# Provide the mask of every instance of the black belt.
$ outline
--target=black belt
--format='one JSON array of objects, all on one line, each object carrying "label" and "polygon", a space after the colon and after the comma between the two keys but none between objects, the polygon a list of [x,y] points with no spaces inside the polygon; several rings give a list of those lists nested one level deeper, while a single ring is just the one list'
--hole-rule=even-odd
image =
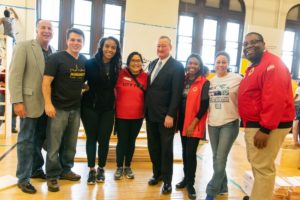
[{"label": "black belt", "polygon": [[[263,127],[258,123],[260,122],[255,122],[249,121],[244,124],[246,124],[245,127],[248,128],[259,128]],[[292,127],[293,121],[289,122],[280,122],[277,128],[279,129],[290,128]],[[243,121],[241,121],[241,127],[244,127]]]}]

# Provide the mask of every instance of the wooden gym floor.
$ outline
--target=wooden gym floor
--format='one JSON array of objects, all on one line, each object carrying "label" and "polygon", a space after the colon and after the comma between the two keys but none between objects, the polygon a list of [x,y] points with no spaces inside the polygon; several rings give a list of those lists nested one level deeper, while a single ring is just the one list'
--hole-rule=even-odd
[{"label": "wooden gym floor", "polygon": [[[169,195],[160,195],[161,184],[154,186],[148,186],[147,181],[152,176],[151,162],[132,162],[132,168],[135,174],[135,180],[122,179],[116,182],[113,178],[116,165],[114,162],[108,162],[106,168],[106,179],[105,183],[93,185],[86,184],[89,169],[86,162],[76,162],[73,171],[80,174],[82,176],[81,180],[77,182],[65,181],[58,181],[61,187],[59,192],[54,193],[48,192],[45,180],[36,179],[32,181],[38,192],[33,195],[23,193],[15,185],[0,190],[0,200],[13,200],[51,199],[55,200],[66,199],[74,199],[78,200],[93,199],[103,199],[107,200],[122,199],[130,200],[139,199],[147,200],[166,199],[188,199],[186,189],[176,190],[174,185],[181,180],[183,175],[181,162],[174,162],[173,183],[173,192]],[[234,144],[228,159],[227,167],[227,171],[229,179],[229,194],[225,196],[220,196],[216,198],[219,200],[227,199],[234,200],[241,200],[245,194],[241,187],[243,183],[243,177],[245,170],[249,170],[250,167],[246,159],[246,152],[242,143],[243,137],[241,133]],[[195,186],[197,194],[197,199],[204,199],[206,195],[205,190],[206,186],[212,175],[212,159],[210,143],[199,144],[197,155],[198,161]],[[16,154],[16,147],[0,162],[0,177],[7,175],[15,176],[16,164],[17,159]],[[17,135],[14,134],[10,139],[0,139],[0,157],[15,144]],[[300,170],[293,168],[278,169],[278,175],[296,176],[300,176]],[[180,141],[178,135],[174,141],[178,144]],[[179,149],[174,149],[180,154]]]}]

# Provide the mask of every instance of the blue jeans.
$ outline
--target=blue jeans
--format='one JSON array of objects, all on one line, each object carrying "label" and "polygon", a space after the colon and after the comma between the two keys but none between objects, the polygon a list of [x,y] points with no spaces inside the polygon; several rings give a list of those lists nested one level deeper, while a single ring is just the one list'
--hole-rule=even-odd
[{"label": "blue jeans", "polygon": [[18,179],[18,182],[21,183],[29,181],[31,174],[33,164],[34,146],[34,135],[36,130],[36,126],[38,121],[38,118],[25,118],[21,119],[20,127],[20,131],[18,135],[17,144],[17,159],[18,157],[17,170],[16,175]]},{"label": "blue jeans", "polygon": [[56,109],[56,117],[48,119],[46,134],[47,140],[47,148],[46,169],[47,179],[58,179],[60,175],[70,172],[74,164],[74,159],[76,151],[77,138],[80,124],[80,109],[67,111],[58,109]]},{"label": "blue jeans", "polygon": [[227,182],[226,167],[227,158],[231,148],[239,132],[239,119],[228,123],[221,126],[208,126],[208,129],[213,156],[213,167],[214,171],[212,179],[209,182],[206,189],[206,193],[209,195],[215,196],[223,192],[228,192]]},{"label": "blue jeans", "polygon": [[32,173],[43,170],[42,168],[44,164],[44,159],[42,153],[42,148],[44,145],[46,138],[46,134],[47,120],[48,118],[46,114],[44,112],[41,117],[39,117],[37,122],[36,129],[34,136],[34,155],[33,160]]}]

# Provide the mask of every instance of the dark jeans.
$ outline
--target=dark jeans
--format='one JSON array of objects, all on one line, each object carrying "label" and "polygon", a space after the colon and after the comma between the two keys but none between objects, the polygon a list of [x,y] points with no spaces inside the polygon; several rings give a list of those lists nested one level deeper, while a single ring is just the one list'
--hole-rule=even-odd
[{"label": "dark jeans", "polygon": [[116,149],[116,154],[117,166],[119,167],[123,167],[124,161],[125,158],[125,166],[128,167],[131,165],[132,158],[134,153],[136,139],[138,135],[142,125],[143,119],[116,119],[117,127],[117,131],[118,141]]},{"label": "dark jeans", "polygon": [[34,137],[38,120],[38,118],[22,118],[20,122],[20,131],[18,135],[17,144],[17,159],[18,157],[17,170],[16,175],[18,179],[18,182],[21,183],[29,181],[31,175],[33,163],[34,147]]},{"label": "dark jeans", "polygon": [[103,168],[106,164],[107,156],[108,154],[110,137],[112,132],[114,121],[114,112],[113,110],[100,113],[91,108],[87,107],[83,105],[81,109],[81,117],[85,130],[87,138],[86,145],[86,149],[88,161],[88,167],[95,167],[96,154],[97,146],[98,141],[98,163],[99,167]]},{"label": "dark jeans", "polygon": [[47,150],[46,171],[48,179],[57,179],[62,174],[70,172],[72,167],[74,166],[74,159],[76,152],[76,147],[78,134],[80,123],[80,109],[72,110],[68,111],[62,110],[56,108],[56,117],[48,119],[47,128]]},{"label": "dark jeans", "polygon": [[44,146],[45,141],[46,143],[46,134],[47,120],[48,118],[46,114],[44,112],[43,115],[40,117],[39,117],[37,122],[36,129],[34,136],[34,153],[33,162],[32,173],[33,173],[39,170],[43,170],[42,168],[44,164],[44,159],[42,153],[42,149]]},{"label": "dark jeans", "polygon": [[174,132],[174,128],[165,128],[163,122],[152,122],[148,120],[146,123],[147,130],[148,148],[152,164],[153,170],[153,176],[157,178],[161,175],[164,183],[171,184],[172,180],[173,168],[173,146]]},{"label": "dark jeans", "polygon": [[184,175],[185,179],[189,185],[194,185],[195,180],[195,176],[197,165],[197,160],[196,155],[197,149],[199,142],[200,139],[198,138],[182,136],[182,134],[181,133],[182,152],[183,161],[183,165]]}]

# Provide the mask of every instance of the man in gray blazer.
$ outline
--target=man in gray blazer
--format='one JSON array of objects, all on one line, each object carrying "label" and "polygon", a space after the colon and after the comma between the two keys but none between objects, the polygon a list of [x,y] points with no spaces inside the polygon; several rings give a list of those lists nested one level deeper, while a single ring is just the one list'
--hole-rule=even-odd
[{"label": "man in gray blazer", "polygon": [[[36,189],[31,185],[30,180],[34,163],[38,163],[36,148],[40,134],[45,134],[46,122],[47,119],[44,115],[44,101],[42,93],[42,81],[45,65],[45,58],[54,51],[49,44],[53,36],[53,30],[51,22],[46,20],[40,20],[37,24],[36,39],[22,42],[19,43],[15,46],[9,71],[9,88],[11,95],[11,102],[14,108],[14,112],[21,118],[21,125],[17,143],[17,159],[18,157],[17,170],[18,186],[24,193],[36,193]],[[41,157],[39,160],[44,158]]]}]

